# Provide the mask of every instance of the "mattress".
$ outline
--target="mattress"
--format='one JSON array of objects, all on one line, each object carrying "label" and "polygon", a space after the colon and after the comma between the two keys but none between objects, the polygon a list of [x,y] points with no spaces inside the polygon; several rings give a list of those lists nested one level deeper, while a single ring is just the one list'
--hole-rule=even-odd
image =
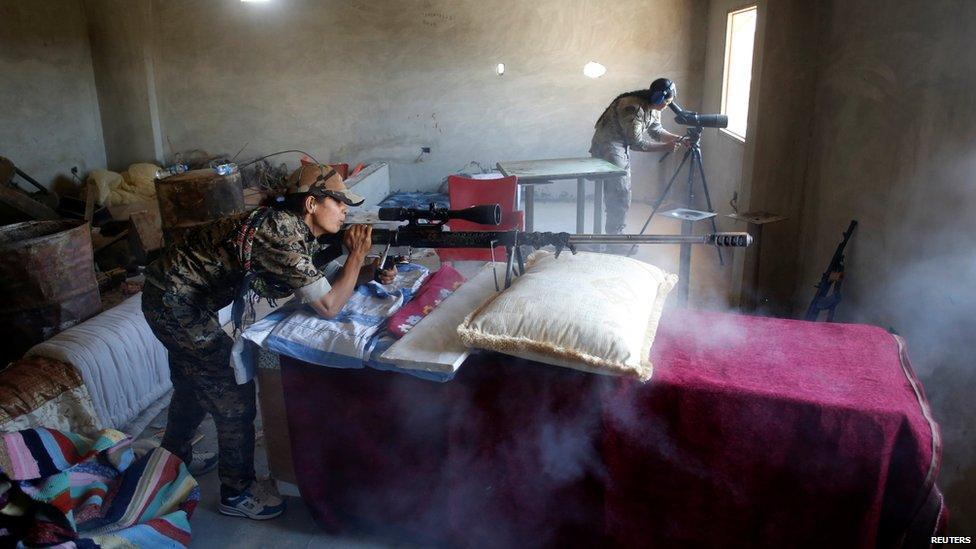
[{"label": "mattress", "polygon": [[142,313],[140,293],[118,305],[31,348],[25,356],[40,356],[71,364],[78,371],[93,401],[100,428],[113,428],[123,430],[145,410],[166,394],[171,389],[167,351],[153,334]]}]

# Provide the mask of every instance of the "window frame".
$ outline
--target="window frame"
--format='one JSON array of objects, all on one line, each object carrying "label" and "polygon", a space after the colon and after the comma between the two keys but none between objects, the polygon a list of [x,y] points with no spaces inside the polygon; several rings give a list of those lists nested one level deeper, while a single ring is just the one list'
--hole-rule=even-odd
[{"label": "window frame", "polygon": [[[758,3],[750,3],[730,9],[726,15],[726,24],[725,47],[720,110],[721,114],[727,114],[727,99],[729,87],[729,69],[732,51],[731,45],[733,16],[748,11],[755,11],[757,20],[753,38],[753,60],[755,56],[755,33],[758,32],[758,16],[759,14]],[[741,143],[745,143],[746,135],[740,135],[726,128],[720,128],[720,132]],[[752,60],[750,60],[750,87],[749,92],[750,99],[752,94],[751,76],[753,71]]]}]

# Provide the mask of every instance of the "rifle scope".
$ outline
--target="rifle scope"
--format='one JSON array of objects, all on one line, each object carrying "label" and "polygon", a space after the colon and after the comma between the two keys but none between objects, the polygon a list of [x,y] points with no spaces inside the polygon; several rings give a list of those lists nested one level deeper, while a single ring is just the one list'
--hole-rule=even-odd
[{"label": "rifle scope", "polygon": [[398,207],[380,208],[378,214],[379,219],[385,221],[404,221],[415,222],[419,220],[425,220],[429,222],[446,221],[453,219],[464,220],[484,225],[499,226],[501,219],[501,210],[499,204],[473,206],[468,208],[457,210],[450,210],[446,208],[438,208],[432,203],[428,209],[418,209]]}]

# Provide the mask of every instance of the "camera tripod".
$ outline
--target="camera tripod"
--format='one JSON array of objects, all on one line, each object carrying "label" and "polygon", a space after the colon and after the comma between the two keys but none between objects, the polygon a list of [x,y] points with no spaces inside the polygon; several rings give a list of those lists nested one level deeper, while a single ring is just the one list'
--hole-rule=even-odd
[{"label": "camera tripod", "polygon": [[[644,234],[653,217],[658,211],[665,200],[686,163],[688,163],[688,207],[690,208],[694,206],[696,196],[694,183],[696,170],[700,174],[703,192],[709,214],[714,212],[711,201],[702,160],[702,155],[700,142],[704,127],[698,126],[688,128],[685,138],[689,144],[688,149],[665,188],[655,203],[639,234]],[[682,234],[690,234],[692,221],[704,219],[704,217],[675,216],[683,220]],[[682,248],[680,265],[684,267],[687,260],[690,265],[690,255],[686,258],[686,251]],[[714,214],[710,218],[713,232],[718,232]],[[720,248],[718,251],[719,264],[724,266],[724,259]],[[658,162],[663,162],[668,156],[670,152],[662,157]]]}]

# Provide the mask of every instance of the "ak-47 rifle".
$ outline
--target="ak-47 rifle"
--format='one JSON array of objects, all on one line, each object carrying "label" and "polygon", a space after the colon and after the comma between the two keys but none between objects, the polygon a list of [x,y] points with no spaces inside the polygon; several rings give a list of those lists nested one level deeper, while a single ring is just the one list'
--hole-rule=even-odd
[{"label": "ak-47 rifle", "polygon": [[[817,321],[821,311],[828,310],[827,322],[833,322],[835,310],[842,297],[841,291],[845,269],[844,262],[844,251],[858,223],[856,220],[852,220],[848,228],[843,234],[843,239],[835,251],[827,270],[822,275],[820,281],[816,286],[817,291],[806,312],[804,319],[808,321]],[[833,291],[828,295],[832,287]]]},{"label": "ak-47 rifle", "polygon": [[[500,224],[501,210],[498,204],[475,206],[461,210],[438,208],[432,203],[428,209],[384,208],[379,209],[379,220],[408,222],[395,229],[373,229],[372,243],[388,247],[439,248],[475,248],[492,249],[503,246],[506,251],[506,265],[505,288],[510,287],[513,274],[524,273],[524,261],[521,246],[530,246],[537,249],[547,246],[554,246],[557,258],[565,248],[576,254],[576,245],[585,244],[708,244],[723,247],[746,247],[752,243],[751,235],[740,232],[716,233],[697,235],[640,235],[622,234],[604,235],[543,232],[528,232],[515,230],[497,231],[446,231],[444,223],[451,219],[461,219],[484,225],[496,225]],[[337,233],[318,238],[320,243],[328,246],[314,260],[318,266],[341,256],[341,244],[345,229]]]}]

